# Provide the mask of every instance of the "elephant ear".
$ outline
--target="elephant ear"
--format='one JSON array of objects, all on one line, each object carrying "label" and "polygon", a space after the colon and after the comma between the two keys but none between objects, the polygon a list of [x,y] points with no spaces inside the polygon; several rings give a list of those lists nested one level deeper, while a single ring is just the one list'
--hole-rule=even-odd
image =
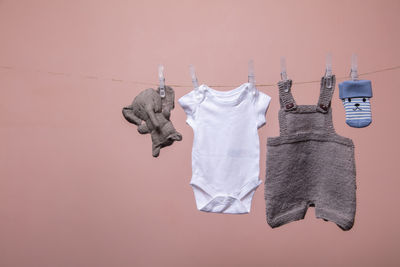
[{"label": "elephant ear", "polygon": [[137,117],[135,115],[133,110],[133,106],[131,105],[130,105],[123,108],[122,113],[124,117],[127,121],[131,123],[139,126],[141,124],[141,120]]}]

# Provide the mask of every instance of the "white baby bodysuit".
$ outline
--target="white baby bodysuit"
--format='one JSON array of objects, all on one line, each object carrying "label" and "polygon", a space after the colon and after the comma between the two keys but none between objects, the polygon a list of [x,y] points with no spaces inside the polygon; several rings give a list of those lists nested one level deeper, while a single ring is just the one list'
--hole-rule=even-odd
[{"label": "white baby bodysuit", "polygon": [[265,117],[271,98],[267,95],[259,91],[247,82],[237,88],[229,91],[217,91],[204,84],[177,100],[187,115],[187,122],[192,128],[194,132],[194,137],[192,153],[192,177],[190,183],[194,191],[197,208],[202,211],[224,213],[232,213],[237,214],[250,212],[251,201],[255,191],[261,182],[259,178],[259,142],[258,129],[265,124]]}]

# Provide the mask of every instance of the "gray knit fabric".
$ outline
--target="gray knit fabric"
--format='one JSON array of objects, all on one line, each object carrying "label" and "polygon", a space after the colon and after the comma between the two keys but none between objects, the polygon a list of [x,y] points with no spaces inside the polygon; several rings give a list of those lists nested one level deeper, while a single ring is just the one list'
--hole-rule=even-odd
[{"label": "gray knit fabric", "polygon": [[303,219],[309,206],[315,206],[316,217],[336,223],[342,230],[348,230],[353,227],[356,207],[356,174],[353,143],[351,139],[337,135],[332,124],[332,115],[330,105],[331,98],[335,87],[335,76],[331,77],[332,89],[326,86],[327,78],[323,77],[321,81],[320,97],[317,105],[297,105],[290,91],[292,81],[278,82],[281,107],[279,112],[280,136],[267,139],[267,163],[265,187],[266,211],[268,224],[274,228],[298,220]]},{"label": "gray knit fabric", "polygon": [[152,142],[152,153],[153,157],[158,157],[160,153],[161,148],[171,145],[176,141],[182,141],[182,135],[176,131],[170,119],[171,110],[174,108],[174,92],[172,88],[166,85],[165,90],[166,95],[162,99],[159,93],[160,89],[155,90],[151,88],[145,90],[135,97],[131,105],[123,108],[122,113],[126,120],[138,126],[137,130],[141,134],[151,134]]}]

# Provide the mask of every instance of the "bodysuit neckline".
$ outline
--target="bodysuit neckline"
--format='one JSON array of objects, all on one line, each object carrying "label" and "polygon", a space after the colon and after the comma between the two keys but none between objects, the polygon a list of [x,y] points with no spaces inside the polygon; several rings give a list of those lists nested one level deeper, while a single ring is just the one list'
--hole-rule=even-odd
[{"label": "bodysuit neckline", "polygon": [[244,97],[244,96],[247,92],[249,87],[249,83],[246,82],[235,88],[227,91],[222,91],[214,89],[205,84],[200,85],[202,86],[199,87],[207,92],[206,97],[209,96],[216,102],[223,105],[230,105],[234,106],[238,104],[243,101]]}]

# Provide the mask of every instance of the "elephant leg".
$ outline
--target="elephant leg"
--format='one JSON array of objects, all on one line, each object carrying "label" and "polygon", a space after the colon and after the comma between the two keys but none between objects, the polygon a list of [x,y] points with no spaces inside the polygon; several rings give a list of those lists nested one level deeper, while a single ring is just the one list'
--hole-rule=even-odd
[{"label": "elephant leg", "polygon": [[122,111],[123,115],[127,121],[131,123],[140,126],[142,122],[134,113],[132,105],[126,107],[124,107]]},{"label": "elephant leg", "polygon": [[138,125],[138,132],[141,134],[145,134],[150,133],[150,131],[146,123],[142,123],[139,127]]},{"label": "elephant leg", "polygon": [[147,115],[149,116],[151,122],[156,129],[158,129],[160,126],[160,124],[158,120],[155,115],[154,110],[151,108],[146,108]]},{"label": "elephant leg", "polygon": [[169,139],[176,141],[180,141],[182,140],[182,136],[179,132],[175,132],[168,136],[168,140]]},{"label": "elephant leg", "polygon": [[162,128],[162,134],[164,143],[167,139],[168,140],[167,144],[170,145],[168,144],[172,141],[171,145],[174,141],[181,141],[182,139],[182,135],[178,132],[176,130],[173,125],[171,121],[166,121]]},{"label": "elephant leg", "polygon": [[171,113],[169,109],[163,109],[162,112],[163,116],[168,120],[170,119],[170,115]]},{"label": "elephant leg", "polygon": [[154,145],[153,143],[152,148],[152,153],[153,157],[158,157],[160,153],[160,149],[161,149],[159,145]]}]

